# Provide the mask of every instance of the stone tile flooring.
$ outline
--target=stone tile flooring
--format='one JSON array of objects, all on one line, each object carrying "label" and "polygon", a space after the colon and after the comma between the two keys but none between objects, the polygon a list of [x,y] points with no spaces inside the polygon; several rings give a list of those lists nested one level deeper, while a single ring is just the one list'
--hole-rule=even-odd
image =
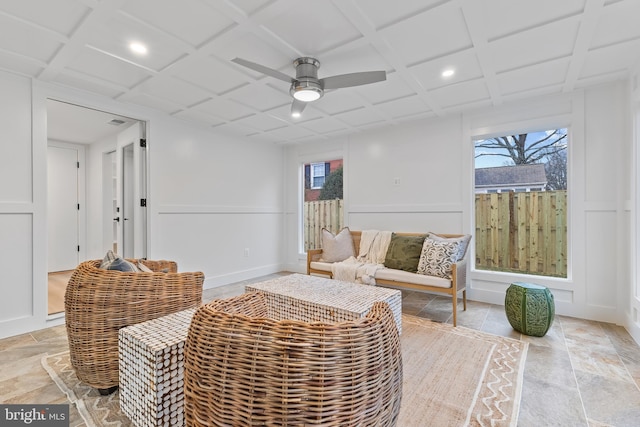
[{"label": "stone tile flooring", "polygon": [[[542,338],[523,336],[512,329],[507,320],[502,306],[469,301],[467,311],[458,313],[459,326],[465,327],[529,342],[518,426],[577,426],[594,427],[613,426],[640,426],[640,349],[623,327],[615,325],[561,316],[557,316],[549,332]],[[61,352],[68,348],[64,326],[58,326],[31,333],[0,340],[0,403],[64,403],[65,397],[41,366],[40,360],[43,355]],[[424,317],[435,321],[451,323],[450,301],[446,298],[413,291],[403,291],[403,313]],[[243,292],[245,284],[277,277],[285,273],[262,277],[205,291],[203,301],[237,295]],[[70,426],[84,425],[77,413],[71,412]]]}]

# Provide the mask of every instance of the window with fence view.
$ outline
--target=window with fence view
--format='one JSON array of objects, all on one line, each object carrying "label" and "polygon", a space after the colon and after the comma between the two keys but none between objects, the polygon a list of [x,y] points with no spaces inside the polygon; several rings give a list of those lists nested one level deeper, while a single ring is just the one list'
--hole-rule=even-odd
[{"label": "window with fence view", "polygon": [[475,264],[476,269],[560,277],[567,277],[567,129],[553,129],[545,131],[508,135],[474,141],[475,157]]},{"label": "window with fence view", "polygon": [[320,162],[304,164],[304,196],[303,219],[304,252],[321,247],[321,228],[326,228],[335,234],[343,227],[343,163],[342,158]]}]

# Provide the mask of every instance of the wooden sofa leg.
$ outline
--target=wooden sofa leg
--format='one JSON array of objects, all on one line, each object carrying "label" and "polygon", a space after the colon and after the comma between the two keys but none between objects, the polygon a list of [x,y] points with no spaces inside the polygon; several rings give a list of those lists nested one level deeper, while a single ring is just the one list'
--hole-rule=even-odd
[{"label": "wooden sofa leg", "polygon": [[465,288],[462,292],[463,292],[463,310],[466,311],[467,309],[466,291],[466,289]]},{"label": "wooden sofa leg", "polygon": [[456,327],[457,323],[457,293],[454,293],[452,296],[452,300],[453,318],[453,326]]}]

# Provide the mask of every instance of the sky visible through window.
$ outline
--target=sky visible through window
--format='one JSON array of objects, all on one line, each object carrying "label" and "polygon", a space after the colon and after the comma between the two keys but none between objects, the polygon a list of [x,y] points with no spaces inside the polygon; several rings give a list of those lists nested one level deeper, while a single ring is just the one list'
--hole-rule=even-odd
[{"label": "sky visible through window", "polygon": [[[514,165],[514,161],[509,157],[504,156],[508,154],[508,150],[499,148],[490,149],[479,147],[480,144],[491,141],[491,139],[479,140],[474,141],[475,147],[475,168],[484,168]],[[525,146],[527,149],[534,143],[541,140],[554,131],[556,129],[551,129],[553,130],[532,132],[527,134]],[[568,129],[558,129],[560,135],[566,135]],[[566,146],[567,141],[566,137],[560,142]],[[549,160],[545,156],[540,162],[545,163]]]}]

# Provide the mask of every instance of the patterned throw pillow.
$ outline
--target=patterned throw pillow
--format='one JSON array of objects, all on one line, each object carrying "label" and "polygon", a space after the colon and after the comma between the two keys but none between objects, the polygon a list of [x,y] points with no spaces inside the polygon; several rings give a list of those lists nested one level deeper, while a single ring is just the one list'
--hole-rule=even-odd
[{"label": "patterned throw pillow", "polygon": [[426,235],[418,236],[404,236],[393,233],[388,247],[384,263],[384,266],[388,268],[406,271],[416,273]]},{"label": "patterned throw pillow", "polygon": [[100,268],[108,270],[111,270],[127,272],[139,272],[140,270],[132,263],[122,258],[116,254],[111,250],[109,250],[101,263]]},{"label": "patterned throw pillow", "polygon": [[472,236],[468,234],[460,237],[444,237],[432,232],[427,235],[434,240],[449,242],[460,242],[458,255],[456,261],[457,262],[463,259],[467,251],[470,240],[471,240]]},{"label": "patterned throw pillow", "polygon": [[322,249],[323,249],[321,261],[328,262],[340,262],[352,256],[355,256],[355,250],[351,234],[349,228],[345,226],[336,236],[330,231],[324,228],[322,230]]},{"label": "patterned throw pillow", "polygon": [[108,250],[100,265],[100,268],[105,269],[107,269],[110,264],[117,258],[117,256],[112,250]]},{"label": "patterned throw pillow", "polygon": [[436,240],[429,237],[425,239],[419,263],[417,273],[449,279],[451,279],[451,267],[457,260],[459,253],[461,243],[458,241],[448,241]]}]

